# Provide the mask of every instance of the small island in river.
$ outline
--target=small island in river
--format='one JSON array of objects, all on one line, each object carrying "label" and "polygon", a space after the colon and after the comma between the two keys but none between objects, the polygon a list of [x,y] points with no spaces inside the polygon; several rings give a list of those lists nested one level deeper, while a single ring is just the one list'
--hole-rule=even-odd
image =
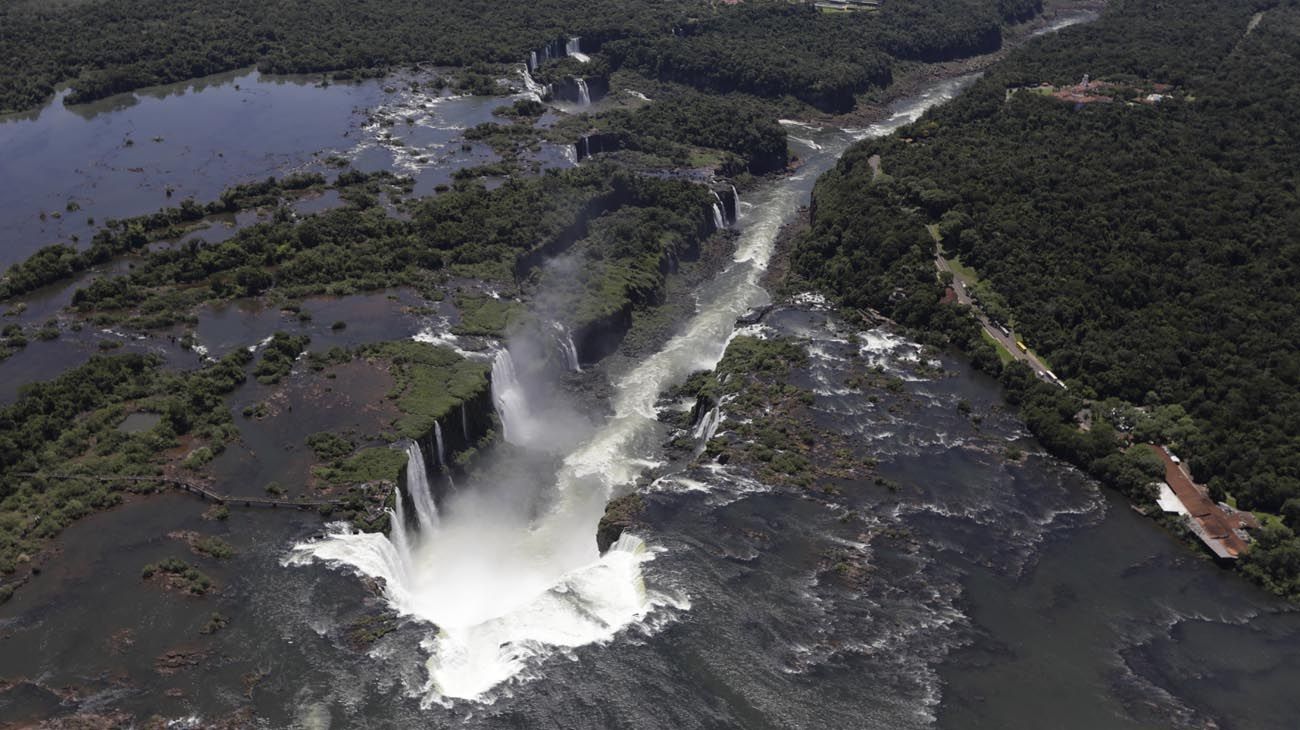
[{"label": "small island in river", "polygon": [[1300,153],[1292,69],[1300,57],[1300,11],[1291,3],[1077,3],[1028,0],[888,0],[878,3],[548,1],[535,4],[312,0],[251,9],[229,1],[158,3],[88,0],[47,7],[18,2],[0,10],[6,66],[0,74],[0,268],[0,727],[837,727],[1288,727],[1300,634],[1291,603],[1300,595],[1300,424],[1293,171]]}]

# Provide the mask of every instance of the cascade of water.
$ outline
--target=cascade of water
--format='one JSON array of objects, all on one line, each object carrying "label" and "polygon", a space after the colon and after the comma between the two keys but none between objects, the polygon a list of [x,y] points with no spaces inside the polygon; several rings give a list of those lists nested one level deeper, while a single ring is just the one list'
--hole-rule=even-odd
[{"label": "cascade of water", "polygon": [[733,223],[738,222],[739,221],[741,206],[741,200],[737,190],[733,183],[731,187],[733,198],[732,197],[734,208]]},{"label": "cascade of water", "polygon": [[550,90],[549,86],[540,84],[533,79],[526,63],[521,72],[523,78],[525,89],[536,96],[539,101],[549,94]]},{"label": "cascade of water", "polygon": [[577,77],[575,80],[579,94],[579,106],[590,106],[591,100],[587,84],[583,78]]},{"label": "cascade of water", "polygon": [[693,436],[697,441],[706,442],[714,436],[720,422],[721,418],[720,404],[715,404],[713,408],[701,416],[694,429]]},{"label": "cascade of water", "polygon": [[716,191],[712,191],[715,201],[712,208],[715,228],[719,229],[723,229],[727,227],[727,223],[725,213],[725,207],[721,198]]},{"label": "cascade of water", "polygon": [[493,362],[491,377],[491,389],[495,407],[502,424],[503,437],[510,443],[521,444],[527,440],[528,432],[528,411],[524,393],[519,383],[513,361],[508,349],[503,348],[497,352]]},{"label": "cascade of water", "polygon": [[434,426],[436,447],[437,447],[438,466],[443,467],[447,466],[443,436],[439,421],[435,420]]},{"label": "cascade of water", "polygon": [[438,526],[439,518],[428,477],[427,468],[420,444],[414,441],[409,441],[405,448],[408,458],[406,469],[406,487],[416,511],[418,528],[421,534],[427,534]]},{"label": "cascade of water", "polygon": [[397,489],[394,494],[395,502],[395,507],[390,513],[390,540],[403,564],[403,568],[407,568],[406,562],[410,555],[410,542],[406,528],[406,518],[401,488]]},{"label": "cascade of water", "polygon": [[464,442],[467,446],[470,442],[469,431],[466,407],[464,402],[461,402],[460,411],[462,430],[462,434]]},{"label": "cascade of water", "polygon": [[535,71],[539,64],[538,56],[536,50],[530,52],[528,67],[530,71]]},{"label": "cascade of water", "polygon": [[570,332],[562,323],[553,322],[554,336],[565,362],[567,369],[572,372],[582,372],[577,349]]},{"label": "cascade of water", "polygon": [[[633,484],[657,458],[659,445],[656,403],[665,389],[697,371],[716,367],[743,313],[770,301],[760,282],[781,227],[807,195],[805,184],[793,179],[765,185],[739,234],[732,262],[700,291],[698,310],[671,340],[612,382],[612,413],[601,428],[563,457],[553,476],[536,473],[527,454],[517,465],[525,483],[503,483],[501,495],[483,497],[479,484],[461,491],[438,527],[410,537],[414,554],[404,561],[398,554],[398,541],[407,538],[337,529],[328,538],[295,547],[295,562],[314,560],[351,567],[365,575],[383,579],[385,597],[395,611],[439,627],[420,646],[429,652],[424,705],[458,698],[490,700],[491,689],[526,671],[533,659],[556,649],[611,641],[619,631],[666,603],[688,608],[689,603],[657,591],[647,591],[640,565],[651,557],[635,534],[625,533],[610,550],[600,554],[592,537],[610,496],[623,486]],[[507,439],[525,451],[557,425],[534,422],[509,352],[497,351],[492,368],[492,395]],[[810,158],[805,175],[816,177],[853,138],[882,135],[917,119],[926,107],[950,97],[960,86],[955,82],[866,130],[845,132],[826,142],[828,150]],[[408,499],[403,508],[431,499],[419,449],[408,445]],[[532,483],[546,507],[534,512],[515,490]],[[715,424],[721,420],[720,408],[706,420]]]},{"label": "cascade of water", "polygon": [[590,61],[590,57],[581,51],[580,42],[580,38],[576,37],[570,37],[566,43],[565,50],[566,56],[571,57],[581,62],[585,63]]}]

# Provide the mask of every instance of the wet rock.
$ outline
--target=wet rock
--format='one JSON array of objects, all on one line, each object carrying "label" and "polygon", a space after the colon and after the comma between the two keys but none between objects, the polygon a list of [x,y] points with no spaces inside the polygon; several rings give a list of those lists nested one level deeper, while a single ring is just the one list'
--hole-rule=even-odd
[{"label": "wet rock", "polygon": [[65,717],[47,720],[34,727],[44,730],[123,730],[132,726],[132,718],[125,712],[118,711],[105,713],[80,713]]},{"label": "wet rock", "polygon": [[834,548],[822,554],[818,572],[828,575],[834,580],[851,589],[860,589],[866,585],[875,569],[869,562],[865,553],[844,548]]},{"label": "wet rock", "polygon": [[135,644],[135,635],[133,630],[128,628],[123,628],[111,634],[107,641],[109,651],[114,654],[121,654],[131,647]]},{"label": "wet rock", "polygon": [[170,676],[201,663],[207,656],[206,652],[196,649],[186,649],[178,648],[167,651],[155,659],[154,666],[155,671],[164,676]]},{"label": "wet rock", "polygon": [[399,620],[398,616],[389,610],[380,613],[365,615],[355,621],[349,626],[347,634],[347,644],[357,651],[364,651],[388,634],[396,630]]},{"label": "wet rock", "polygon": [[737,319],[736,326],[746,326],[758,324],[774,309],[775,305],[770,304],[760,307],[751,309]]},{"label": "wet rock", "polygon": [[258,685],[270,675],[270,668],[259,667],[258,669],[244,674],[241,679],[244,689],[245,696],[251,699],[253,692]]},{"label": "wet rock", "polygon": [[645,501],[639,493],[634,492],[609,502],[599,523],[596,538],[599,551],[603,554],[615,543],[626,529],[636,524],[637,518],[645,507]]},{"label": "wet rock", "polygon": [[[260,726],[256,721],[254,711],[250,708],[241,708],[228,715],[216,718],[203,717],[200,725],[183,724],[183,720],[179,721],[175,718],[152,717],[142,726],[147,730],[171,730],[178,727],[201,727],[205,730],[243,730]],[[140,727],[132,723],[129,727]]]}]

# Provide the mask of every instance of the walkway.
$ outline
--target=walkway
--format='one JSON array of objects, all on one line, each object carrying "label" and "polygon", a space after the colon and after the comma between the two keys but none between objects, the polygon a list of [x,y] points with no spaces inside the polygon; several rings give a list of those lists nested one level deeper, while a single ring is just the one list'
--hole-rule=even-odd
[{"label": "walkway", "polygon": [[1166,449],[1150,444],[1146,444],[1162,461],[1165,467],[1165,480],[1189,514],[1188,523],[1194,533],[1219,559],[1234,560],[1249,550],[1249,543],[1237,532],[1243,528],[1242,521],[1226,512],[1209,498],[1206,490],[1194,482],[1181,464],[1175,462]]}]

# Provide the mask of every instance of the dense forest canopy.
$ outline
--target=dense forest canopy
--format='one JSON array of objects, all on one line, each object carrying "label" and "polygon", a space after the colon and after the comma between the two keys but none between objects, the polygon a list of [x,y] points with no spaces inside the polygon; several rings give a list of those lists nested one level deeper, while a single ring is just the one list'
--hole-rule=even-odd
[{"label": "dense forest canopy", "polygon": [[[1032,44],[989,73],[968,94],[893,137],[853,149],[817,189],[814,227],[796,255],[799,269],[854,304],[886,308],[912,323],[971,335],[937,302],[932,241],[923,226],[937,223],[945,254],[975,269],[1008,304],[1019,332],[1075,387],[1057,403],[1061,413],[1039,419],[1039,436],[1083,454],[1069,418],[1085,396],[1157,409],[1176,406],[1190,415],[1195,428],[1182,430],[1177,441],[1195,471],[1221,497],[1232,494],[1243,507],[1287,514],[1292,529],[1300,526],[1300,244],[1295,235],[1300,218],[1294,174],[1300,169],[1300,124],[1294,112],[1300,102],[1300,12],[1294,2],[1164,2],[1131,0],[1114,6],[1100,22]],[[1297,593],[1300,551],[1289,533],[1264,539],[1250,567],[1281,592]],[[1111,102],[1078,103],[1023,86],[1078,84],[1085,73],[1107,81]],[[884,175],[875,176],[868,159],[878,154]],[[1251,33],[1246,28],[1258,11],[1265,11]]]},{"label": "dense forest canopy", "polygon": [[[617,109],[584,118],[588,132],[602,135],[598,149],[627,148],[661,155],[667,158],[681,158],[679,165],[689,166],[689,148],[701,148],[725,152],[735,156],[737,172],[743,169],[758,175],[784,169],[788,161],[787,135],[784,129],[772,116],[770,107],[753,98],[738,94],[722,96],[699,93],[682,87],[671,95],[634,109]],[[732,174],[725,162],[721,167],[725,173]]]},{"label": "dense forest canopy", "polygon": [[90,100],[148,85],[178,81],[257,64],[266,72],[284,73],[379,67],[420,62],[456,66],[480,62],[520,62],[531,49],[567,35],[624,35],[635,32],[667,32],[673,22],[705,7],[689,0],[661,0],[654,2],[540,0],[525,3],[473,0],[452,3],[397,0],[286,0],[270,3],[247,0],[99,0],[46,6],[8,1],[0,5],[0,110],[24,109],[40,104],[62,82],[73,81],[73,100]]},{"label": "dense forest canopy", "polygon": [[252,65],[275,74],[382,68],[419,63],[459,66],[482,62],[519,64],[531,51],[559,38],[581,36],[592,49],[603,44],[612,64],[718,91],[741,89],[766,97],[794,96],[833,112],[851,109],[854,94],[889,80],[893,59],[934,60],[998,48],[1001,23],[1026,18],[1041,9],[1041,0],[911,0],[885,3],[879,13],[825,14],[808,5],[762,0],[731,6],[688,0],[659,0],[655,2],[541,0],[528,3],[475,0],[434,4],[415,0],[288,0],[272,3],[229,0],[99,0],[49,6],[5,0],[0,13],[0,111],[29,109],[43,103],[60,83],[71,83],[73,104],[151,85],[180,81]]}]

